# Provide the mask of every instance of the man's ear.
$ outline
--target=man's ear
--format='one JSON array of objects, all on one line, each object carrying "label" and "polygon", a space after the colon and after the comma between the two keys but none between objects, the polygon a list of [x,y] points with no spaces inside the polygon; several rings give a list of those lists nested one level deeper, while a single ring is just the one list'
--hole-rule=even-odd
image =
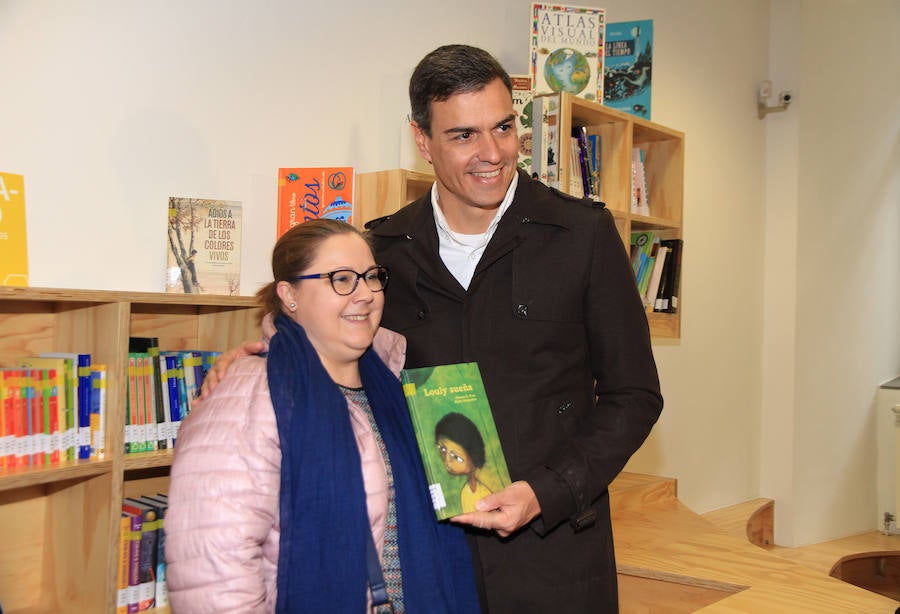
[{"label": "man's ear", "polygon": [[429,145],[430,137],[428,137],[419,125],[415,121],[411,121],[410,126],[420,154],[423,159],[430,163],[432,162],[431,156],[429,150]]}]

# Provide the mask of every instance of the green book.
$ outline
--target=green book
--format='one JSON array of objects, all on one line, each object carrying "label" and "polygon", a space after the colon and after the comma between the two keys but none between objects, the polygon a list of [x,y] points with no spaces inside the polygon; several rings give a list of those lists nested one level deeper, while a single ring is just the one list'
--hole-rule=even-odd
[{"label": "green book", "polygon": [[475,502],[487,495],[501,490],[511,483],[505,459],[478,366],[472,362],[402,370],[401,379],[424,467],[432,502],[438,519],[442,520],[467,512],[475,511]]}]

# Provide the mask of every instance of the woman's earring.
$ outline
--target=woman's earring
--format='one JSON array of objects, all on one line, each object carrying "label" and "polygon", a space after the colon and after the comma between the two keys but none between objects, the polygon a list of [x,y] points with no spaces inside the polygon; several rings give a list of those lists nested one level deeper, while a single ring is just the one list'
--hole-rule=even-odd
[{"label": "woman's earring", "polygon": [[294,312],[296,309],[296,303],[292,302],[289,305],[289,307],[290,311]]}]

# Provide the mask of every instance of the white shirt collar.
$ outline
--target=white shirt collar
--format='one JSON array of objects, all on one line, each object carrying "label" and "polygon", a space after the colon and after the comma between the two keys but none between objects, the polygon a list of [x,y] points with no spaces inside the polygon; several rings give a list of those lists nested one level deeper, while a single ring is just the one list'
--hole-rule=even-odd
[{"label": "white shirt collar", "polygon": [[502,217],[511,204],[518,183],[518,173],[515,173],[505,195],[498,208],[494,217],[485,232],[473,235],[459,233],[451,230],[438,203],[438,187],[436,181],[432,188],[431,197],[434,217],[438,231],[440,257],[447,268],[462,286],[467,289],[474,274],[475,269],[486,246],[492,237]]}]

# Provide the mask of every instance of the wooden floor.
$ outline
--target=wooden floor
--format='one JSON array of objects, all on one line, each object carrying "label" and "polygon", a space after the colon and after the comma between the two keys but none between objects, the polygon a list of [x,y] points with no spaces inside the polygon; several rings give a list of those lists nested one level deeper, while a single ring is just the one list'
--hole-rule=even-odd
[{"label": "wooden floor", "polygon": [[900,602],[831,577],[829,572],[835,563],[858,543],[868,552],[873,544],[880,550],[900,552],[900,538],[894,536],[881,540],[876,535],[860,536],[860,542],[840,540],[798,549],[760,548],[734,530],[720,527],[686,507],[677,498],[677,482],[672,479],[624,473],[610,487],[617,560],[619,567],[621,613],[677,614],[683,612],[724,613],[778,613],[893,614]]}]

